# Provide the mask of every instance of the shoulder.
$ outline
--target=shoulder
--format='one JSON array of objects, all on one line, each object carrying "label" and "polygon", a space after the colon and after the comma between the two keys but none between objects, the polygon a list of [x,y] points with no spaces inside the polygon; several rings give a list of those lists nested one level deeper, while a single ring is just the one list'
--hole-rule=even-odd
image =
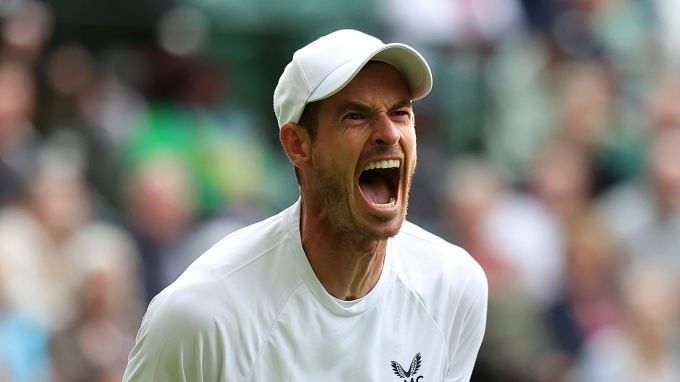
[{"label": "shoulder", "polygon": [[235,330],[229,330],[229,323],[234,317],[223,306],[222,301],[215,301],[215,296],[224,290],[220,288],[216,289],[217,283],[214,278],[206,277],[201,280],[184,278],[172,284],[153,299],[144,317],[136,339],[136,343],[129,356],[128,364],[123,381],[168,380],[218,380],[219,366],[226,355],[225,346],[229,337],[234,335]]},{"label": "shoulder", "polygon": [[397,271],[398,278],[409,293],[416,295],[423,307],[439,329],[448,346],[446,380],[458,381],[469,380],[485,330],[488,295],[488,289],[486,277],[481,267],[465,250],[442,239],[410,223],[405,223],[400,234],[395,238]]},{"label": "shoulder", "polygon": [[277,215],[234,232],[217,243],[195,261],[177,281],[177,286],[199,290],[202,282],[211,279],[215,287],[199,293],[208,293],[222,288],[223,293],[213,298],[222,300],[226,294],[231,295],[228,304],[237,304],[240,310],[256,309],[257,304],[277,305],[301,283],[294,259],[295,251],[301,250],[301,246],[295,244],[300,239],[295,237],[296,232],[290,228],[295,217],[291,215],[293,207]]},{"label": "shoulder", "polygon": [[400,233],[394,240],[398,278],[411,292],[415,293],[432,316],[441,326],[447,326],[445,322],[452,320],[458,315],[465,315],[472,309],[485,313],[488,295],[488,289],[486,276],[482,268],[470,255],[467,251],[411,223],[405,222]]},{"label": "shoulder", "polygon": [[[244,375],[275,320],[301,282],[290,255],[292,235],[286,228],[285,215],[278,215],[235,232],[224,238],[200,257],[173,283],[154,298],[145,314],[128,366],[130,375],[143,376],[136,380],[175,380],[178,365],[186,364],[192,367],[182,367],[181,371],[202,372],[217,367],[221,370],[229,369],[240,375]],[[183,374],[189,380],[217,380],[211,377]],[[216,365],[211,368],[204,365]]]},{"label": "shoulder", "polygon": [[[171,380],[224,380],[223,372],[229,369],[232,376],[244,376],[263,335],[271,324],[273,306],[263,292],[255,295],[251,291],[256,289],[246,285],[230,286],[210,268],[195,267],[186,272],[176,281],[156,296],[148,307],[137,336],[135,345],[129,357],[125,381]],[[259,309],[267,311],[267,317],[256,317]]]},{"label": "shoulder", "polygon": [[199,267],[206,267],[211,268],[223,274],[235,271],[266,254],[290,239],[291,234],[288,229],[288,209],[278,214],[267,219],[239,229],[224,237],[197,259],[195,265]]},{"label": "shoulder", "polygon": [[410,222],[405,222],[400,232],[395,238],[394,245],[405,276],[416,281],[420,278],[425,277],[425,282],[433,277],[442,278],[452,287],[458,287],[466,283],[472,283],[479,286],[486,285],[486,277],[481,267],[466,250],[447,241],[433,234]]},{"label": "shoulder", "polygon": [[172,284],[157,296],[149,308],[149,312],[156,310],[163,316],[167,316],[172,319],[177,312],[189,312],[181,319],[198,321],[190,324],[197,324],[214,317],[228,317],[235,314],[243,316],[250,310],[257,310],[257,304],[272,304],[272,299],[279,300],[276,296],[288,293],[297,286],[298,281],[294,267],[294,262],[289,257],[293,241],[292,234],[287,228],[287,210],[277,215],[238,230],[225,237],[202,255]]},{"label": "shoulder", "polygon": [[227,325],[233,318],[232,300],[229,292],[208,269],[201,272],[194,272],[184,275],[156,296],[150,304],[145,315],[137,339],[143,338],[152,347],[170,342],[176,345],[203,337],[208,338],[214,336],[215,332],[220,327],[215,324],[218,319]]}]

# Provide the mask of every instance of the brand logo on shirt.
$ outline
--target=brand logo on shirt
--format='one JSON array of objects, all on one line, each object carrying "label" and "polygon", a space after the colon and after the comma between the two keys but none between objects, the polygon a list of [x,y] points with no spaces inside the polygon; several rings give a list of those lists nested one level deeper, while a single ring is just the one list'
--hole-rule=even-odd
[{"label": "brand logo on shirt", "polygon": [[407,372],[403,368],[399,363],[395,361],[391,361],[391,365],[394,372],[399,378],[403,378],[403,382],[419,382],[423,380],[423,376],[414,377],[418,371],[421,366],[421,356],[418,352],[414,357]]}]

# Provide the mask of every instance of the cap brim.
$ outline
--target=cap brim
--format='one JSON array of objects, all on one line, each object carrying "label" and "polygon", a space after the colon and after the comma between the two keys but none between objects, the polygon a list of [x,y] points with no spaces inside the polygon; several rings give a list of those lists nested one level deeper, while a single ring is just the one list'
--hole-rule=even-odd
[{"label": "cap brim", "polygon": [[310,95],[306,103],[312,102],[327,98],[344,88],[370,60],[388,63],[400,71],[407,81],[413,100],[421,99],[429,93],[432,87],[432,75],[430,69],[425,60],[417,51],[407,45],[396,43],[390,43],[364,56],[347,62],[329,74]]}]

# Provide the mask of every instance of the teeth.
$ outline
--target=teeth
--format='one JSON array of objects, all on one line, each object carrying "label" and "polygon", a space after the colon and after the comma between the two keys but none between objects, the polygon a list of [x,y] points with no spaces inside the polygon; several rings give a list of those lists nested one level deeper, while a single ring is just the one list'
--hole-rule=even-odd
[{"label": "teeth", "polygon": [[372,203],[373,205],[374,206],[378,208],[390,208],[395,206],[396,202],[396,198],[392,197],[390,197],[390,199],[388,203],[380,204],[376,203]]},{"label": "teeth", "polygon": [[374,169],[379,168],[377,169],[384,168],[399,168],[400,166],[400,160],[393,159],[395,160],[387,160],[375,161],[371,162],[365,166],[364,171],[367,170]]}]

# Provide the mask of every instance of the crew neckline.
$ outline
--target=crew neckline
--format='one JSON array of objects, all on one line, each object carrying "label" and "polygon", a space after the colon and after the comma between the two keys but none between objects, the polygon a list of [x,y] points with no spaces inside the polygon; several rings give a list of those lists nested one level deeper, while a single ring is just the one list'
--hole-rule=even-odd
[{"label": "crew neckline", "polygon": [[335,314],[345,316],[353,316],[361,314],[376,305],[392,284],[394,279],[394,273],[392,270],[392,260],[393,256],[392,239],[388,239],[386,247],[386,253],[381,273],[375,286],[364,296],[358,299],[349,301],[342,301],[329,294],[316,276],[302,246],[301,239],[300,224],[301,200],[299,200],[289,209],[287,223],[289,232],[293,239],[294,251],[294,255],[299,266],[298,269],[303,280],[309,290],[322,305]]}]

